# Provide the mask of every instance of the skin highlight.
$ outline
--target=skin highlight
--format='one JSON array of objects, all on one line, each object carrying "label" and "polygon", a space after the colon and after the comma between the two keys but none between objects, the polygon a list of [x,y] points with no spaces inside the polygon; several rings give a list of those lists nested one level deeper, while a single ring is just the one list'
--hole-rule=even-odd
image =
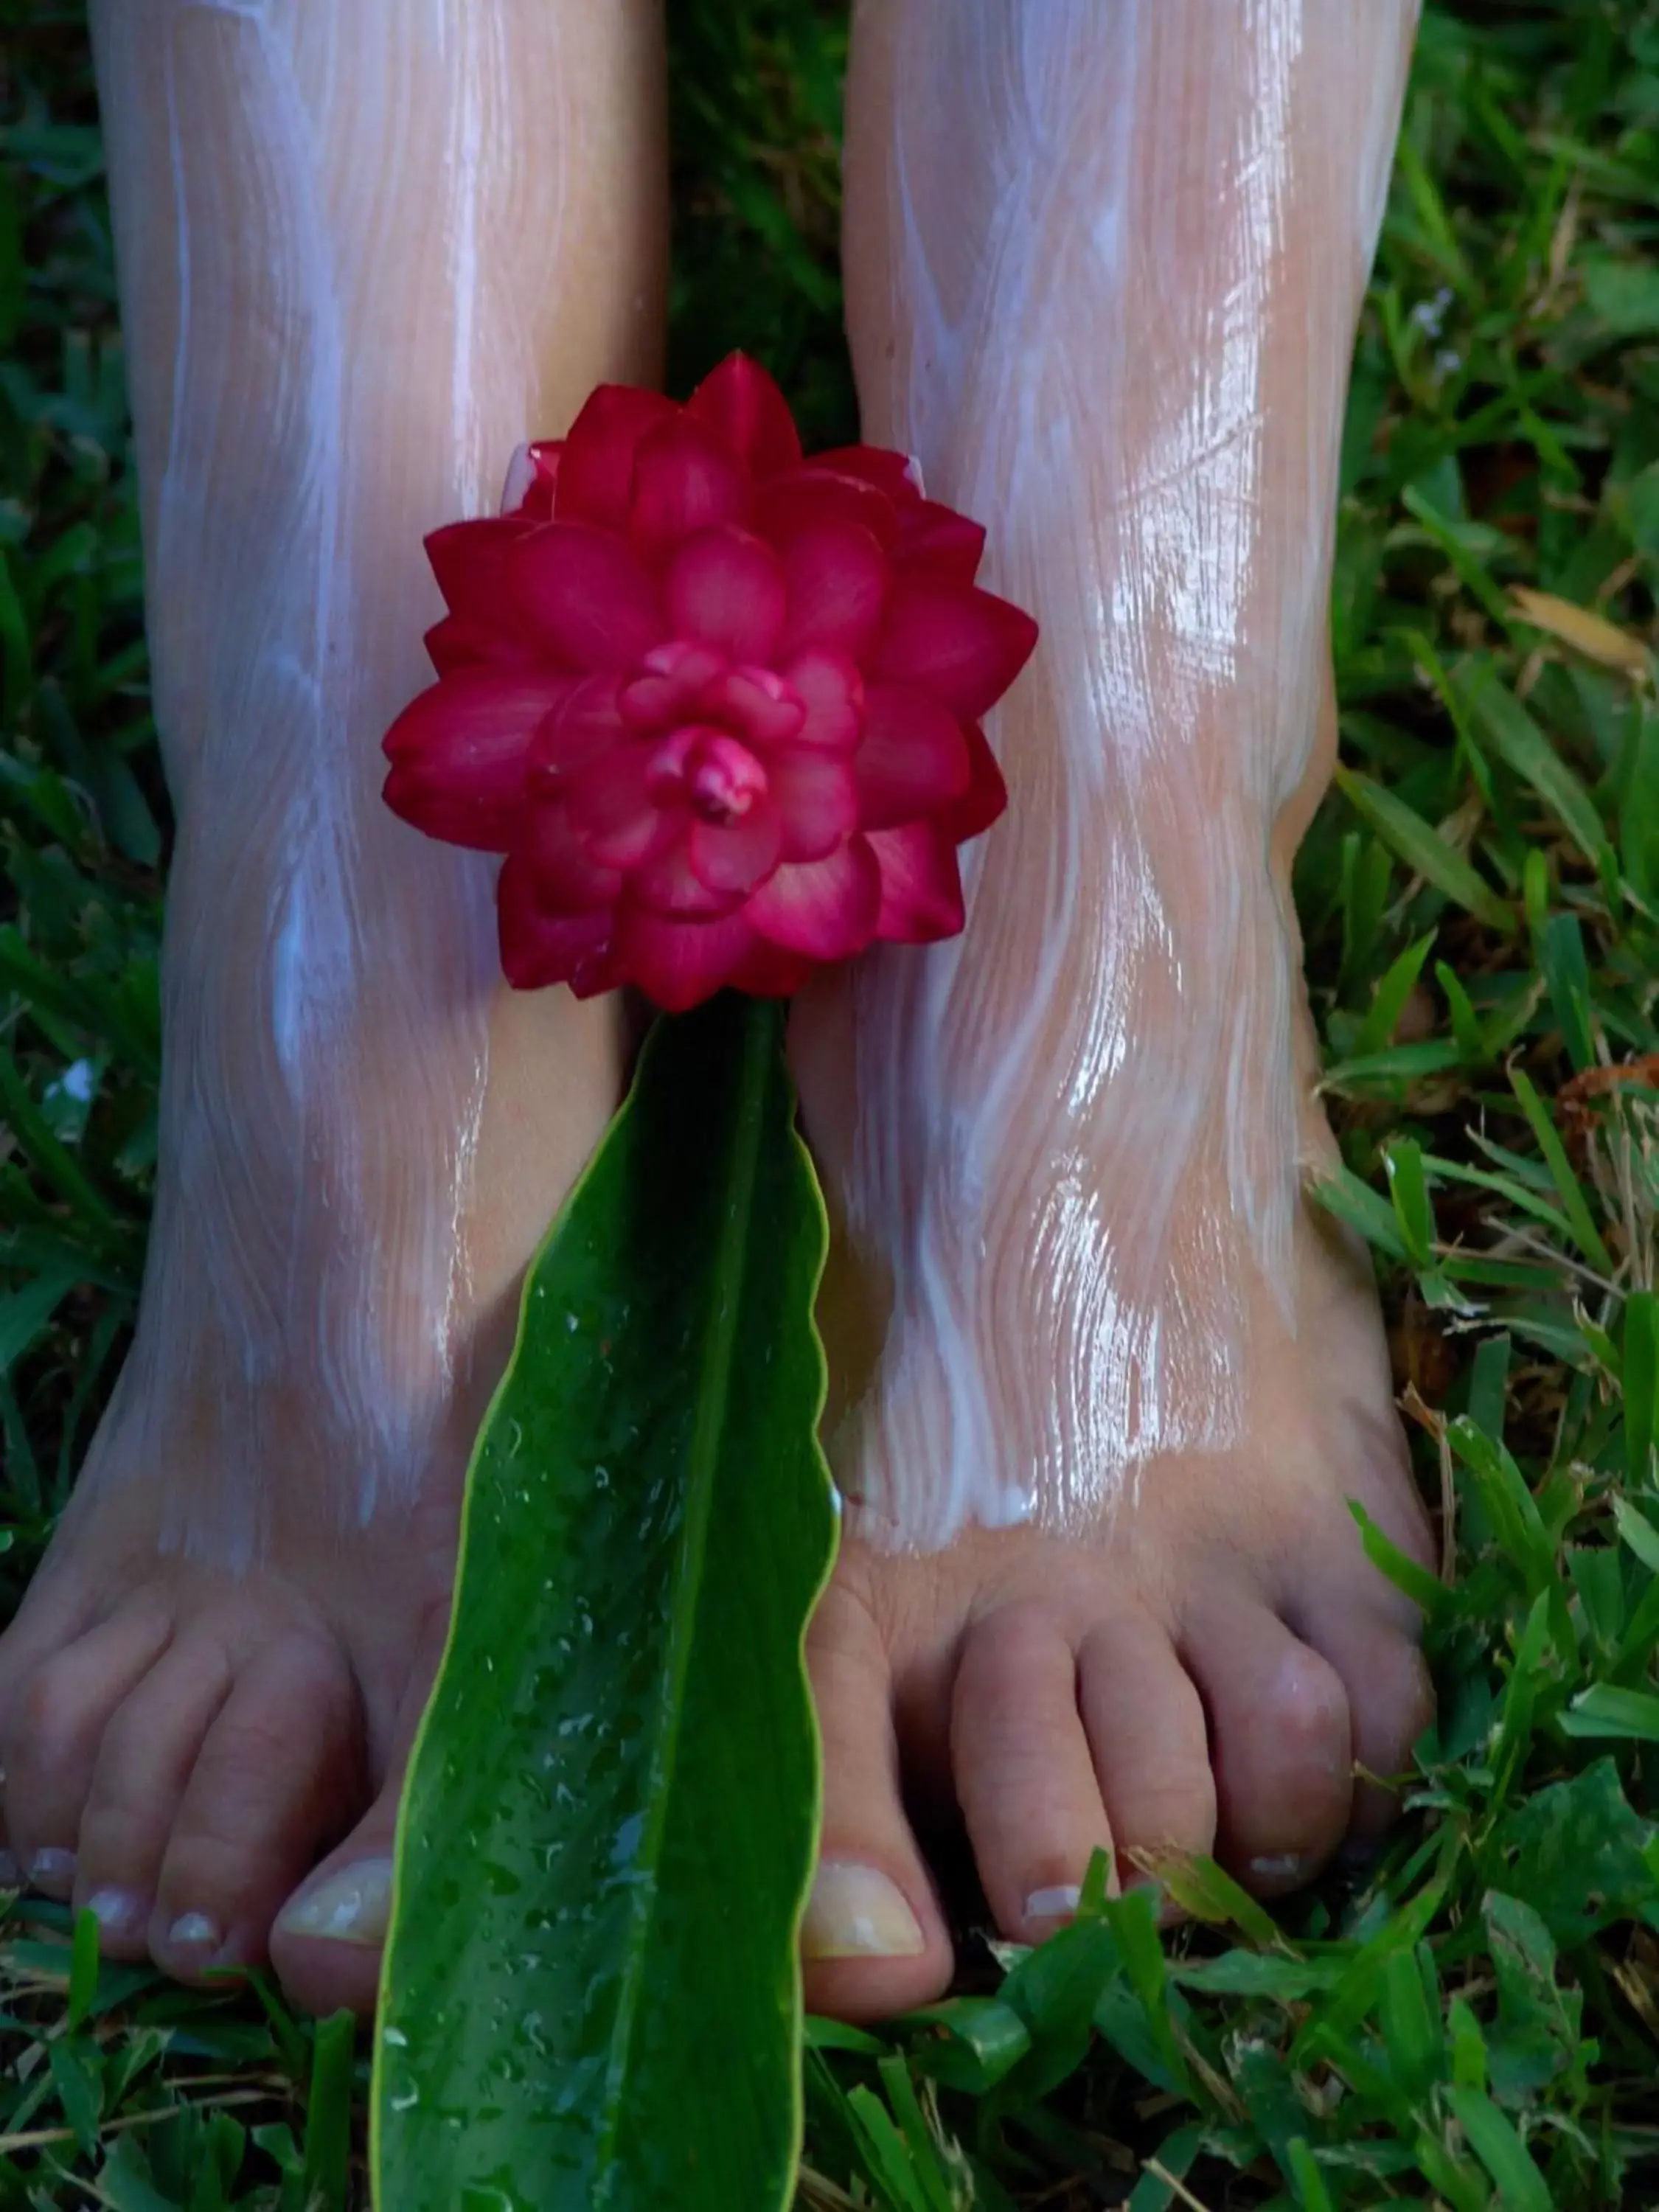
[{"label": "skin highlight", "polygon": [[[889,1316],[832,1433],[832,1456],[872,1540],[936,1550],[969,1526],[1091,1529],[1152,1460],[1237,1443],[1259,1285],[1293,1326],[1292,1232],[1303,1176],[1327,1148],[1303,1111],[1297,930],[1280,866],[1329,744],[1326,617],[1345,390],[1354,325],[1381,219],[1416,9],[1407,0],[1127,0],[1121,6],[870,0],[858,11],[848,154],[848,316],[867,436],[916,453],[931,492],[994,522],[984,580],[1042,619],[1038,659],[988,726],[1012,787],[1008,819],[969,859],[965,937],[922,957],[880,952],[860,967],[847,1011],[852,1076],[840,1084],[810,1036],[803,1046],[809,1097],[834,1096],[821,1118],[847,1251],[843,1300]],[[907,96],[921,84],[955,87],[952,99]]]},{"label": "skin highlight", "polygon": [[[548,274],[621,245],[630,216],[599,208],[608,102],[573,100],[594,44],[570,13],[434,0],[410,29],[386,0],[332,9],[285,0],[106,0],[94,8],[138,447],[159,726],[179,823],[165,972],[163,1115],[168,1132],[139,1341],[81,1490],[89,1500],[131,1470],[167,1469],[167,1547],[246,1565],[270,1542],[273,1484],[310,1486],[313,1510],[348,1525],[416,1498],[469,1367],[468,1321],[478,1289],[468,1240],[498,977],[489,861],[434,847],[392,819],[380,801],[378,734],[428,677],[420,633],[442,611],[420,547],[427,529],[495,506],[506,460],[527,426],[558,422],[573,401],[546,304]],[[581,353],[648,371],[656,303],[645,283],[634,298],[599,287]],[[380,1141],[393,1098],[400,1140]]]}]

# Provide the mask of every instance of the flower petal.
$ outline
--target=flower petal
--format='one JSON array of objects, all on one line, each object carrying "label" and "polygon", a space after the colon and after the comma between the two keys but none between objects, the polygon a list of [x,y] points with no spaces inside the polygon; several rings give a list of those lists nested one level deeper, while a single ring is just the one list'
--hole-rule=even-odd
[{"label": "flower petal", "polygon": [[860,444],[830,450],[813,455],[813,466],[872,483],[901,507],[921,497],[919,468],[911,458],[890,450]]},{"label": "flower petal", "polygon": [[557,709],[538,730],[533,750],[534,783],[551,785],[603,752],[635,742],[634,732],[621,712],[622,684],[615,676],[599,676],[575,681]]},{"label": "flower petal", "polygon": [[880,913],[874,935],[882,940],[910,943],[936,942],[960,933],[965,916],[956,847],[947,834],[933,824],[924,823],[871,833],[868,842],[878,864],[881,885]]},{"label": "flower petal", "polygon": [[970,721],[963,727],[969,757],[970,777],[967,790],[936,817],[937,825],[958,845],[981,835],[1001,817],[1007,805],[1008,792],[1000,768],[979,723]]},{"label": "flower petal", "polygon": [[444,526],[428,533],[424,541],[428,559],[451,614],[470,617],[488,629],[500,624],[508,604],[505,580],[507,554],[535,526],[520,515],[511,515],[462,521]]},{"label": "flower petal", "polygon": [[559,465],[554,509],[556,519],[622,530],[629,513],[635,453],[642,440],[679,412],[675,404],[659,393],[620,386],[603,386],[595,390],[583,407],[565,442]]},{"label": "flower petal", "polygon": [[769,662],[784,620],[787,600],[783,567],[769,546],[749,533],[731,526],[701,533],[681,546],[672,558],[665,580],[665,592],[672,632],[718,647],[737,661]]},{"label": "flower petal", "polygon": [[787,861],[810,861],[824,858],[860,826],[859,793],[853,770],[845,755],[791,745],[769,755],[767,763],[769,793],[780,813],[782,829],[782,857]]},{"label": "flower petal", "polygon": [[549,915],[538,905],[532,872],[510,857],[502,868],[497,886],[498,930],[501,967],[509,984],[519,989],[542,988],[568,981],[581,998],[614,987],[622,979],[611,971],[611,953],[616,916],[609,909],[574,917]]},{"label": "flower petal", "polygon": [[863,949],[873,937],[882,903],[882,874],[866,840],[855,836],[823,860],[781,866],[749,902],[744,911],[757,929],[773,942],[818,960],[836,962]]},{"label": "flower petal", "polygon": [[779,652],[788,656],[811,647],[843,653],[856,659],[867,650],[881,629],[889,584],[889,567],[877,538],[860,525],[830,520],[807,525],[790,538],[781,554],[788,594],[788,615]]},{"label": "flower petal", "polygon": [[674,640],[653,648],[645,658],[640,672],[629,679],[622,694],[622,713],[632,726],[643,730],[659,730],[688,715],[700,705],[705,691],[726,665],[726,657],[715,648],[690,640]]},{"label": "flower petal", "polygon": [[541,720],[562,702],[569,680],[544,669],[518,671],[492,667],[456,671],[422,693],[394,721],[383,743],[392,769],[385,789],[386,802],[405,820],[436,838],[479,849],[505,852],[514,841],[514,823],[524,806],[533,737]]},{"label": "flower petal", "polygon": [[702,826],[682,814],[674,819],[674,834],[647,860],[627,877],[629,902],[661,915],[683,920],[717,918],[734,912],[743,901],[740,890],[708,884],[693,868],[690,848],[696,829]]},{"label": "flower petal", "polygon": [[962,717],[978,719],[1005,694],[1030,656],[1038,637],[1037,626],[1022,610],[978,588],[941,577],[912,574],[896,577],[889,595],[885,625],[866,667],[871,676],[930,690]]},{"label": "flower petal", "polygon": [[749,476],[721,437],[689,415],[679,414],[654,430],[641,442],[635,460],[634,485],[629,528],[631,541],[647,559],[654,559],[696,532],[747,521],[752,496]]},{"label": "flower petal", "polygon": [[427,630],[423,641],[433,666],[441,677],[458,669],[487,664],[503,665],[534,664],[538,657],[535,647],[524,639],[469,618],[449,614]]},{"label": "flower petal", "polygon": [[508,468],[501,500],[502,514],[541,521],[552,520],[559,467],[563,451],[563,441],[541,441],[522,445],[516,450]]},{"label": "flower petal", "polygon": [[732,986],[753,997],[790,997],[799,991],[811,972],[814,963],[805,956],[789,951],[757,935],[753,937],[750,950],[731,975]]},{"label": "flower petal", "polygon": [[683,1012],[712,997],[736,978],[754,957],[756,934],[744,912],[707,921],[675,921],[637,907],[625,907],[620,914],[616,962],[620,979],[635,983],[664,1011]]},{"label": "flower petal", "polygon": [[783,679],[802,701],[806,709],[806,719],[793,741],[796,744],[839,752],[851,752],[859,740],[863,724],[865,687],[856,664],[843,654],[813,648],[790,659],[782,668]]},{"label": "flower petal", "polygon": [[621,873],[594,862],[573,830],[562,801],[542,801],[520,809],[520,818],[509,858],[517,880],[526,880],[538,910],[549,915],[574,915],[615,905],[623,886]]},{"label": "flower petal", "polygon": [[982,558],[987,533],[984,527],[941,503],[920,500],[902,510],[899,528],[890,556],[896,573],[925,572],[954,578],[971,584]]},{"label": "flower petal", "polygon": [[778,386],[758,363],[742,353],[732,353],[699,386],[688,404],[689,412],[719,432],[757,482],[799,465],[802,457],[800,441],[790,410]]},{"label": "flower petal", "polygon": [[626,672],[665,636],[665,625],[660,600],[653,580],[627,544],[608,532],[556,522],[534,530],[508,550],[507,580],[511,599],[536,638],[572,669]]},{"label": "flower petal", "polygon": [[866,695],[865,735],[854,757],[860,824],[868,830],[890,828],[937,813],[967,791],[971,778],[969,749],[955,717],[928,692],[879,684],[870,686]]},{"label": "flower petal", "polygon": [[692,873],[711,893],[746,898],[777,865],[782,851],[782,819],[776,804],[763,800],[740,821],[723,826],[699,819],[693,822],[688,842],[688,859]]},{"label": "flower petal", "polygon": [[780,551],[805,527],[827,521],[862,526],[886,548],[898,533],[899,518],[894,501],[875,484],[811,463],[768,483],[755,497],[753,527]]},{"label": "flower petal", "polygon": [[678,834],[678,810],[660,810],[653,801],[651,754],[646,746],[633,739],[628,744],[593,757],[572,773],[565,787],[569,822],[592,860],[603,866],[630,871],[656,856]]},{"label": "flower petal", "polygon": [[795,739],[805,720],[805,704],[781,678],[770,670],[747,666],[730,669],[707,687],[701,702],[702,711],[712,720],[727,725],[754,746],[770,747]]}]

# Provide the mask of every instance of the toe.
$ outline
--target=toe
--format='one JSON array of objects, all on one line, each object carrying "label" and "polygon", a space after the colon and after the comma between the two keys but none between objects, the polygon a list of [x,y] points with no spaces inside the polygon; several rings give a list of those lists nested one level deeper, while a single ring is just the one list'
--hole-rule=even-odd
[{"label": "toe", "polygon": [[331,1642],[313,1634],[287,1633],[263,1646],[248,1659],[202,1745],[178,1811],[158,1879],[149,1945],[159,1963],[183,1978],[264,1959],[273,1917],[331,1831],[337,1834],[362,1788],[362,1717],[359,1700],[346,1659]]},{"label": "toe", "polygon": [[112,1714],[165,1650],[171,1635],[171,1620],[162,1609],[136,1602],[43,1660],[21,1679],[4,1715],[0,1758],[5,1773],[6,1832],[24,1875],[49,1894],[67,1899],[73,1887],[81,1822],[105,1730]]},{"label": "toe", "polygon": [[1113,1614],[1092,1628],[1079,1649],[1078,1663],[1079,1703],[1124,1883],[1134,1881],[1138,1854],[1208,1855],[1215,1847],[1217,1806],[1203,1701],[1163,1626],[1139,1609]]},{"label": "toe", "polygon": [[112,1716],[100,1741],[81,1825],[75,1904],[92,1911],[100,1922],[104,1948],[112,1956],[136,1959],[147,1954],[149,1926],[167,1842],[201,1746],[233,1686],[231,1656],[216,1637],[186,1634],[173,1644]]},{"label": "toe", "polygon": [[406,1765],[441,1663],[447,1632],[447,1603],[432,1607],[425,1618],[416,1659],[395,1717],[380,1790],[359,1823],[283,1905],[270,1936],[270,1957],[291,2002],[320,2017],[344,2008],[368,2016],[377,2001],[385,1938],[391,1921],[398,1818]]},{"label": "toe", "polygon": [[874,1620],[860,1599],[842,1583],[829,1590],[811,1626],[807,1653],[823,1752],[824,1808],[819,1863],[800,1936],[808,2007],[852,2021],[880,2018],[930,2001],[948,1987],[953,1964],[951,1942],[902,1805],[890,1663]]},{"label": "toe", "polygon": [[1194,1600],[1182,1640],[1182,1655],[1206,1707],[1218,1804],[1218,1856],[1251,1889],[1265,1894],[1280,1893],[1305,1883],[1335,1850],[1346,1830],[1352,1789],[1352,1760],[1347,1697],[1341,1680],[1322,1656],[1298,1639],[1266,1605],[1227,1584],[1204,1589]]},{"label": "toe", "polygon": [[1400,1609],[1347,1589],[1346,1603],[1340,1601],[1341,1577],[1335,1577],[1332,1591],[1321,1591],[1293,1617],[1310,1645],[1321,1654],[1344,1686],[1351,1721],[1352,1759],[1361,1772],[1352,1806],[1352,1829],[1357,1838],[1368,1838],[1381,1833],[1398,1810],[1398,1790],[1383,1785],[1409,1772],[1413,1747],[1434,1715],[1433,1690],[1426,1663]]},{"label": "toe", "polygon": [[1012,1940],[1036,1941],[1073,1911],[1094,1851],[1111,1846],[1111,1832],[1079,1707],[1077,1653],[1053,1611],[1037,1605],[1019,1603],[1003,1607],[973,1624],[964,1641],[955,1686],[951,1720],[951,1754],[957,1795],[986,1897],[1000,1929]]}]

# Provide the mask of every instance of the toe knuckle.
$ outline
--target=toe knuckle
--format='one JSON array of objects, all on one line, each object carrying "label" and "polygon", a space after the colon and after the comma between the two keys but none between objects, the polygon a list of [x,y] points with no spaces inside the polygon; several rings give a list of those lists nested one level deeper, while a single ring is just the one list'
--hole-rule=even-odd
[{"label": "toe knuckle", "polygon": [[84,1707],[69,1669],[50,1659],[37,1666],[25,1679],[19,1690],[11,1718],[7,1747],[9,1765],[26,1760],[53,1762],[65,1752],[77,1747],[86,1733]]},{"label": "toe knuckle", "polygon": [[1023,1682],[1033,1669],[1056,1666],[1064,1644],[1052,1611],[1038,1602],[1022,1600],[1008,1602],[975,1625],[964,1644],[962,1666],[963,1674],[992,1681]]}]

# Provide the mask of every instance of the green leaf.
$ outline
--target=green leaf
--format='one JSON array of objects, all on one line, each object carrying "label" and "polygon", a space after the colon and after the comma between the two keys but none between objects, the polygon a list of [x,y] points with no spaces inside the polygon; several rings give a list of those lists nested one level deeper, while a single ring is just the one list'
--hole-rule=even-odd
[{"label": "green leaf", "polygon": [[1443,962],[1436,963],[1435,975],[1446,999],[1449,1016],[1460,1060],[1469,1068],[1479,1068],[1492,1057],[1468,994],[1453,970]]},{"label": "green leaf", "polygon": [[1349,1058],[1359,1060],[1384,1050],[1393,1040],[1401,1018],[1434,944],[1437,933],[1431,931],[1408,947],[1391,965],[1377,985],[1373,1002],[1357,1035]]},{"label": "green leaf", "polygon": [[1500,2203],[1513,2212],[1553,2212],[1553,2201],[1543,2176],[1532,2160],[1514,2125],[1486,2094],[1472,2087],[1454,2087],[1449,2092],[1453,2108],[1470,2144],[1498,2187]]},{"label": "green leaf", "polygon": [[1561,1728],[1569,1735],[1582,1738],[1659,1741],[1659,1695],[1599,1682],[1580,1693],[1559,1717]]},{"label": "green leaf", "polygon": [[1446,1601],[1449,1592],[1438,1578],[1400,1549],[1377,1525],[1358,1500],[1348,1500],[1349,1511],[1361,1531],[1363,1545],[1370,1561],[1428,1616],[1432,1617]]},{"label": "green leaf", "polygon": [[1299,2136],[1291,2140],[1287,2148],[1287,2160],[1300,2201],[1308,2212],[1334,2212],[1334,2203],[1306,2139]]},{"label": "green leaf", "polygon": [[913,2063],[945,2085],[982,2094],[999,2081],[1030,2051],[1032,2039],[1026,2023],[1012,2006],[997,1998],[960,1996],[906,2016],[904,2026],[921,2030],[909,2053]]},{"label": "green leaf", "polygon": [[319,2212],[347,2212],[350,2161],[356,2021],[350,2012],[341,2012],[319,2023],[316,2030],[305,2137],[305,2178],[309,2203]]},{"label": "green leaf", "polygon": [[1455,903],[1497,931],[1510,935],[1516,928],[1515,916],[1462,854],[1452,848],[1432,826],[1393,793],[1364,775],[1339,766],[1335,772],[1336,784],[1349,801],[1408,868]]},{"label": "green leaf", "polygon": [[1510,1069],[1510,1082],[1548,1167],[1577,1243],[1593,1266],[1609,1277],[1615,1272],[1613,1261],[1595,1224],[1581,1183],[1572,1169],[1564,1145],[1536,1091],[1525,1073],[1517,1066]]},{"label": "green leaf", "polygon": [[527,1279],[518,1347],[474,1455],[451,1643],[415,1753],[399,1824],[397,1900],[380,2009],[374,2109],[376,2201],[388,2212],[581,2212],[785,2203],[799,2136],[798,1926],[816,1845],[818,1772],[802,1634],[834,1551],[832,1498],[816,1438],[825,1378],[811,1313],[827,1243],[823,1207],[794,1127],[777,1008],[732,999],[658,1027],[627,1103]]},{"label": "green leaf", "polygon": [[80,2027],[92,2009],[98,1986],[100,1955],[100,1926],[94,1913],[84,1909],[76,1915],[71,1944],[70,1979],[65,2020],[66,2031],[72,2033]]},{"label": "green leaf", "polygon": [[1504,1819],[1496,1839],[1498,1854],[1508,1869],[1501,1885],[1510,1893],[1522,1897],[1540,1915],[1554,1941],[1565,1947],[1582,1943],[1597,1929],[1625,1917],[1652,1895],[1654,1885],[1643,1856],[1656,1832],[1633,1812],[1626,1797],[1614,1761],[1608,1756],[1569,1781],[1545,1786]]},{"label": "green leaf", "polygon": [[1211,1857],[1151,1852],[1144,1855],[1150,1870],[1185,1915],[1213,1926],[1235,1925],[1251,1942],[1272,1948],[1279,1942],[1279,1931],[1268,1912]]},{"label": "green leaf", "polygon": [[1420,1270],[1432,1266],[1435,1225],[1420,1147],[1413,1138],[1397,1137],[1387,1147],[1382,1157],[1397,1222],[1413,1265]]},{"label": "green leaf", "polygon": [[1475,659],[1465,664],[1455,680],[1468,712],[1500,758],[1544,801],[1593,866],[1601,866],[1608,842],[1606,828],[1595,805],[1556,744],[1547,737],[1529,712],[1499,678],[1490,662]]},{"label": "green leaf", "polygon": [[1576,915],[1559,914],[1550,916],[1544,933],[1540,959],[1549,990],[1551,1003],[1576,1072],[1581,1073],[1596,1064],[1597,1056],[1593,1030],[1592,987],[1581,928]]},{"label": "green leaf", "polygon": [[1659,333],[1659,271],[1645,260],[1621,260],[1598,256],[1586,258],[1583,270],[1585,300],[1592,315],[1613,335],[1640,337]]},{"label": "green leaf", "polygon": [[1646,1488],[1650,1481],[1655,1449],[1659,1447],[1659,1297],[1648,1290],[1631,1294],[1625,1307],[1622,1353],[1626,1462],[1630,1481],[1639,1488]]},{"label": "green leaf", "polygon": [[1340,1163],[1334,1169],[1323,1173],[1313,1187],[1312,1194],[1324,1209],[1392,1259],[1405,1262],[1409,1255],[1393,1206]]}]

